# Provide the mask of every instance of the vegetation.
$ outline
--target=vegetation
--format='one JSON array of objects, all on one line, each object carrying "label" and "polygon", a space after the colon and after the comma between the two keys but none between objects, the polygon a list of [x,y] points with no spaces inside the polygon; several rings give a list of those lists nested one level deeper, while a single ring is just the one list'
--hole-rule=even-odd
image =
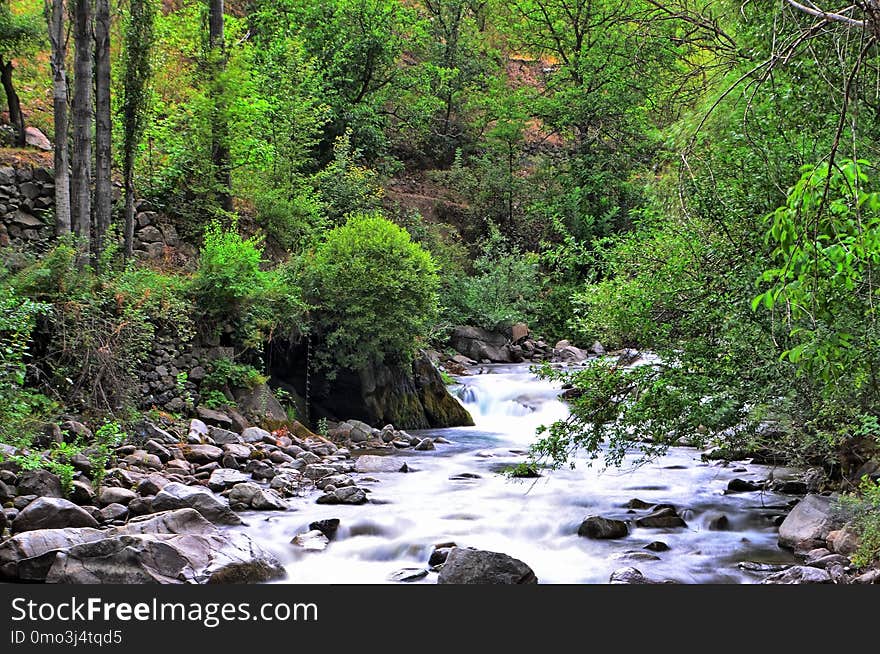
[{"label": "vegetation", "polygon": [[[571,418],[545,428],[528,466],[568,464],[578,450],[617,465],[633,447],[649,458],[678,442],[748,449],[768,457],[820,466],[845,485],[880,448],[880,397],[876,268],[880,262],[880,223],[877,14],[866,2],[840,12],[820,11],[812,3],[667,0],[268,0],[159,3],[149,0],[109,3],[9,0],[0,4],[0,61],[12,136],[20,137],[23,121],[36,123],[55,140],[55,242],[3,247],[0,408],[4,442],[70,410],[118,421],[137,403],[137,377],[157,334],[170,332],[181,342],[236,349],[235,363],[219,361],[202,384],[200,403],[220,407],[230,386],[259,379],[270,344],[306,345],[329,374],[378,362],[404,363],[418,345],[444,346],[450,328],[463,323],[499,330],[523,320],[543,338],[653,351],[658,360],[633,368],[605,361],[568,373],[545,367],[541,375],[572,386]],[[190,248],[170,245],[149,262],[133,248],[139,224],[135,196],[168,219]],[[109,210],[110,160],[125,180],[125,200]],[[42,11],[47,25],[32,31]]]}]

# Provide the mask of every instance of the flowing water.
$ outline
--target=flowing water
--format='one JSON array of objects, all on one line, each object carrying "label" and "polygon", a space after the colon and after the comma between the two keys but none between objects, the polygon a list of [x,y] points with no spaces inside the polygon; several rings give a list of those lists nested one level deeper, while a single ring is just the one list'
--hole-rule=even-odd
[{"label": "flowing water", "polygon": [[[791,555],[777,547],[774,521],[793,497],[766,492],[724,495],[728,481],[736,477],[755,480],[785,476],[789,471],[748,464],[708,464],[701,461],[699,450],[674,447],[667,456],[642,467],[604,470],[578,459],[576,468],[551,472],[538,479],[510,480],[499,471],[524,460],[524,451],[535,439],[535,428],[568,415],[565,405],[557,399],[559,388],[538,379],[523,365],[484,366],[460,380],[459,396],[474,418],[477,427],[430,430],[421,433],[453,441],[430,452],[396,452],[391,455],[405,459],[412,472],[354,475],[359,486],[370,489],[370,503],[361,506],[315,505],[313,496],[290,501],[295,510],[284,513],[247,513],[247,531],[286,564],[289,583],[385,583],[390,574],[402,568],[425,568],[434,544],[448,542],[501,552],[525,561],[535,571],[540,583],[606,583],[612,570],[632,565],[650,577],[688,583],[755,583],[764,576],[739,569],[738,562],[791,563]],[[630,520],[638,516],[623,506],[632,498],[675,505],[689,526],[676,529],[647,529],[632,526],[629,537],[616,540],[592,540],[576,535],[583,518],[594,515]],[[307,531],[310,521],[339,517],[341,526],[326,551],[309,553],[289,543],[296,534]],[[646,560],[644,546],[656,540],[669,545],[669,551],[653,553],[660,560]],[[710,530],[710,522],[722,514],[727,518],[726,530]],[[436,583],[433,572],[419,583]]]}]

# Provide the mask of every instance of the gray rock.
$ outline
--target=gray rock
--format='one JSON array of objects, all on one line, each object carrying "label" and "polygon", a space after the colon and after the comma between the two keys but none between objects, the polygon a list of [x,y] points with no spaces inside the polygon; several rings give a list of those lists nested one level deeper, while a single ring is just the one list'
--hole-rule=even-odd
[{"label": "gray rock", "polygon": [[209,428],[201,419],[192,419],[190,422],[188,432],[188,437],[200,443],[203,442],[210,432]]},{"label": "gray rock", "polygon": [[336,469],[330,466],[315,464],[310,464],[305,467],[302,472],[303,477],[316,481],[325,477],[333,475],[336,473]]},{"label": "gray rock", "polygon": [[113,503],[106,506],[99,511],[100,519],[103,522],[110,522],[120,520],[124,520],[129,514],[128,508],[124,505],[116,503]]},{"label": "gray rock", "polygon": [[434,450],[435,448],[433,440],[430,438],[424,438],[418,442],[414,449],[418,451],[425,451]]},{"label": "gray rock", "polygon": [[66,528],[62,529],[42,529],[20,533],[0,543],[0,579],[29,582],[43,582],[55,559],[57,552],[79,544],[105,538],[107,533],[93,528]]},{"label": "gray rock", "polygon": [[241,520],[229,507],[227,501],[214,495],[207,489],[203,487],[192,487],[176,482],[170,482],[162,488],[152,501],[152,508],[157,511],[190,508],[197,510],[208,520],[216,524],[241,524]]},{"label": "gray rock", "polygon": [[826,542],[830,550],[838,554],[845,556],[850,556],[858,550],[860,545],[860,537],[850,526],[845,526],[838,530],[831,531],[826,538]]},{"label": "gray rock", "polygon": [[313,531],[317,530],[324,534],[328,539],[332,539],[338,529],[341,521],[337,518],[331,518],[316,521],[309,524],[309,529]]},{"label": "gray rock", "polygon": [[222,412],[207,408],[207,407],[200,406],[195,410],[200,419],[206,423],[228,429],[228,428],[232,427],[232,421],[229,416]]},{"label": "gray rock", "polygon": [[159,470],[163,469],[163,464],[160,458],[154,454],[150,454],[144,451],[140,451],[124,457],[123,461],[130,466],[132,466],[146,469]]},{"label": "gray rock", "polygon": [[17,487],[18,495],[21,496],[34,495],[38,497],[60,498],[64,497],[60,478],[54,474],[46,470],[40,469],[23,471],[19,476]]},{"label": "gray rock", "polygon": [[825,584],[833,582],[831,577],[827,571],[818,568],[806,566],[793,566],[783,571],[770,575],[761,582],[764,584]]},{"label": "gray rock", "polygon": [[232,488],[229,494],[229,500],[232,505],[241,504],[249,507],[255,510],[285,510],[288,508],[285,502],[272,490],[262,488],[252,483],[248,482],[239,484]]},{"label": "gray rock", "polygon": [[13,534],[28,531],[47,529],[58,529],[70,527],[97,527],[98,523],[92,516],[80,507],[65,499],[48,497],[40,497],[29,504],[20,512],[12,523],[11,530]]},{"label": "gray rock", "polygon": [[227,444],[223,446],[223,450],[227,453],[240,460],[248,460],[252,452],[251,448],[249,446],[242,444]]},{"label": "gray rock", "polygon": [[297,455],[297,460],[302,461],[305,465],[318,464],[322,461],[321,457],[309,451],[304,451]]},{"label": "gray rock", "polygon": [[334,494],[341,504],[359,505],[367,502],[366,492],[355,486],[350,486],[348,487],[339,488],[333,492]]},{"label": "gray rock", "polygon": [[609,580],[610,584],[621,585],[619,584],[636,585],[641,585],[656,584],[663,583],[646,577],[640,570],[633,567],[625,567],[613,571]]},{"label": "gray rock", "polygon": [[116,503],[126,506],[137,497],[137,493],[131,490],[124,488],[106,487],[102,489],[99,498],[99,502],[101,506],[105,506]]},{"label": "gray rock", "polygon": [[750,492],[761,490],[764,488],[763,483],[735,478],[728,483],[727,490],[728,493]]},{"label": "gray rock", "polygon": [[405,461],[399,458],[374,455],[362,455],[356,459],[355,466],[355,470],[360,473],[395,472],[407,472],[409,469]]},{"label": "gray rock", "polygon": [[158,473],[151,473],[139,481],[137,487],[138,493],[143,496],[154,495],[161,491],[162,488],[169,483],[169,480],[164,476]]},{"label": "gray rock", "polygon": [[221,457],[223,453],[222,449],[218,447],[210,445],[187,445],[182,448],[183,455],[186,460],[192,463],[200,464],[204,464],[218,461]]},{"label": "gray rock", "polygon": [[394,572],[388,576],[388,581],[399,582],[414,582],[427,576],[428,570],[421,568],[404,568]]},{"label": "gray rock", "polygon": [[214,426],[210,426],[208,430],[210,437],[216,445],[239,444],[244,442],[241,436],[230,430]]},{"label": "gray rock", "polygon": [[250,481],[250,475],[244,473],[237,470],[227,469],[217,469],[212,472],[208,482],[208,487],[215,492],[220,492],[231,488],[238,484]]},{"label": "gray rock", "polygon": [[654,511],[648,515],[636,520],[637,527],[652,528],[675,528],[687,526],[684,520],[676,513],[675,509],[667,506]]},{"label": "gray rock", "polygon": [[258,427],[249,427],[242,432],[241,439],[246,443],[258,443],[272,440],[272,436],[270,432]]},{"label": "gray rock", "polygon": [[451,549],[439,574],[438,583],[443,584],[537,584],[537,579],[531,568],[523,562],[502,553],[466,548],[455,547]]},{"label": "gray rock", "polygon": [[242,413],[257,422],[272,421],[287,421],[287,413],[266,384],[262,384],[253,388],[247,389],[234,389],[233,392],[237,406]]},{"label": "gray rock", "polygon": [[292,544],[301,548],[307,551],[323,551],[329,544],[329,538],[319,530],[311,530],[311,531],[295,536],[291,542]]},{"label": "gray rock", "polygon": [[625,522],[618,520],[610,519],[599,516],[592,516],[585,519],[580,526],[577,535],[594,539],[613,539],[626,537],[628,534],[628,528]]},{"label": "gray rock", "polygon": [[825,539],[837,525],[839,521],[834,517],[833,498],[817,495],[808,495],[799,502],[780,525],[778,540],[780,546],[789,548],[825,545]]},{"label": "gray rock", "polygon": [[128,584],[157,583],[179,584],[232,583],[258,583],[285,577],[284,569],[276,558],[261,548],[245,534],[232,532],[222,534],[218,532],[210,535],[183,534],[121,535],[74,546],[58,553],[46,579],[47,583],[105,583]]},{"label": "gray rock", "polygon": [[267,461],[254,460],[250,460],[245,467],[245,471],[250,473],[253,479],[258,480],[271,480],[277,473],[275,467]]}]

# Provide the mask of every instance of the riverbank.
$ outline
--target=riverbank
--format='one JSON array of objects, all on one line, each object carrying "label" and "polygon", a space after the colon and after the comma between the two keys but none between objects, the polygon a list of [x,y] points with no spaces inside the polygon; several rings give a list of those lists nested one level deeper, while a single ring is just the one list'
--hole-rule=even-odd
[{"label": "riverbank", "polygon": [[[13,535],[0,544],[0,573],[8,580],[75,582],[158,579],[169,583],[218,580],[334,583],[441,582],[442,563],[454,547],[505,554],[527,566],[539,583],[673,582],[677,583],[850,582],[860,577],[833,545],[824,553],[816,546],[836,526],[829,518],[809,538],[809,551],[799,541],[780,544],[780,525],[804,512],[792,511],[808,488],[797,471],[740,461],[704,461],[697,449],[677,447],[649,466],[601,471],[580,460],[574,469],[554,471],[536,479],[512,480],[502,471],[522,461],[537,426],[565,416],[558,389],[536,379],[525,366],[482,366],[483,373],[459,378],[458,393],[477,426],[407,433],[391,428],[375,429],[354,420],[331,428],[327,439],[296,425],[272,432],[254,426],[238,432],[218,414],[189,422],[184,436],[180,425],[150,426],[140,442],[119,447],[101,492],[92,497],[77,483],[79,505],[59,497],[59,484],[46,471],[3,471]],[[623,524],[614,538],[594,538],[582,525],[593,516]],[[189,562],[188,569],[156,570],[154,553],[157,545]],[[457,584],[465,578],[449,570],[445,576]],[[190,534],[200,546],[194,549],[181,536]]]}]

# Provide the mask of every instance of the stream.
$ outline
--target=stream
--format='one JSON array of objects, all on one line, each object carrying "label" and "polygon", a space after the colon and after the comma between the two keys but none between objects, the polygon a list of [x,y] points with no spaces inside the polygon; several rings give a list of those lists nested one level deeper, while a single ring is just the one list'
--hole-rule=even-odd
[{"label": "stream", "polygon": [[[405,460],[412,472],[355,474],[358,485],[369,490],[370,503],[359,506],[314,504],[315,496],[292,499],[290,512],[270,514],[255,512],[243,514],[247,533],[280,558],[289,573],[285,583],[388,583],[388,576],[401,568],[425,567],[435,544],[453,541],[458,545],[506,553],[529,564],[541,583],[564,584],[607,583],[613,570],[628,566],[636,567],[648,577],[686,583],[757,583],[766,575],[741,569],[739,562],[794,563],[792,554],[778,547],[775,523],[793,497],[767,491],[723,494],[731,478],[758,480],[791,476],[794,471],[746,463],[704,463],[698,449],[673,447],[666,456],[644,466],[602,470],[600,463],[577,459],[575,468],[548,472],[538,479],[510,480],[499,472],[506,467],[523,461],[526,448],[535,440],[535,428],[566,416],[566,405],[558,400],[559,387],[536,378],[526,365],[485,365],[474,369],[475,374],[459,378],[458,396],[472,415],[477,426],[410,432],[448,439],[453,444],[438,444],[433,452],[396,451],[392,455]],[[627,520],[637,517],[623,505],[632,499],[675,505],[688,527],[672,529],[631,528],[629,536],[614,540],[593,540],[576,535],[583,518],[594,515]],[[295,535],[307,531],[310,521],[339,517],[341,525],[326,551],[305,551],[289,543]],[[648,552],[643,546],[658,540],[670,546],[666,552]],[[720,515],[727,517],[723,531],[709,528]],[[415,583],[436,583],[437,575],[432,573]]]}]

